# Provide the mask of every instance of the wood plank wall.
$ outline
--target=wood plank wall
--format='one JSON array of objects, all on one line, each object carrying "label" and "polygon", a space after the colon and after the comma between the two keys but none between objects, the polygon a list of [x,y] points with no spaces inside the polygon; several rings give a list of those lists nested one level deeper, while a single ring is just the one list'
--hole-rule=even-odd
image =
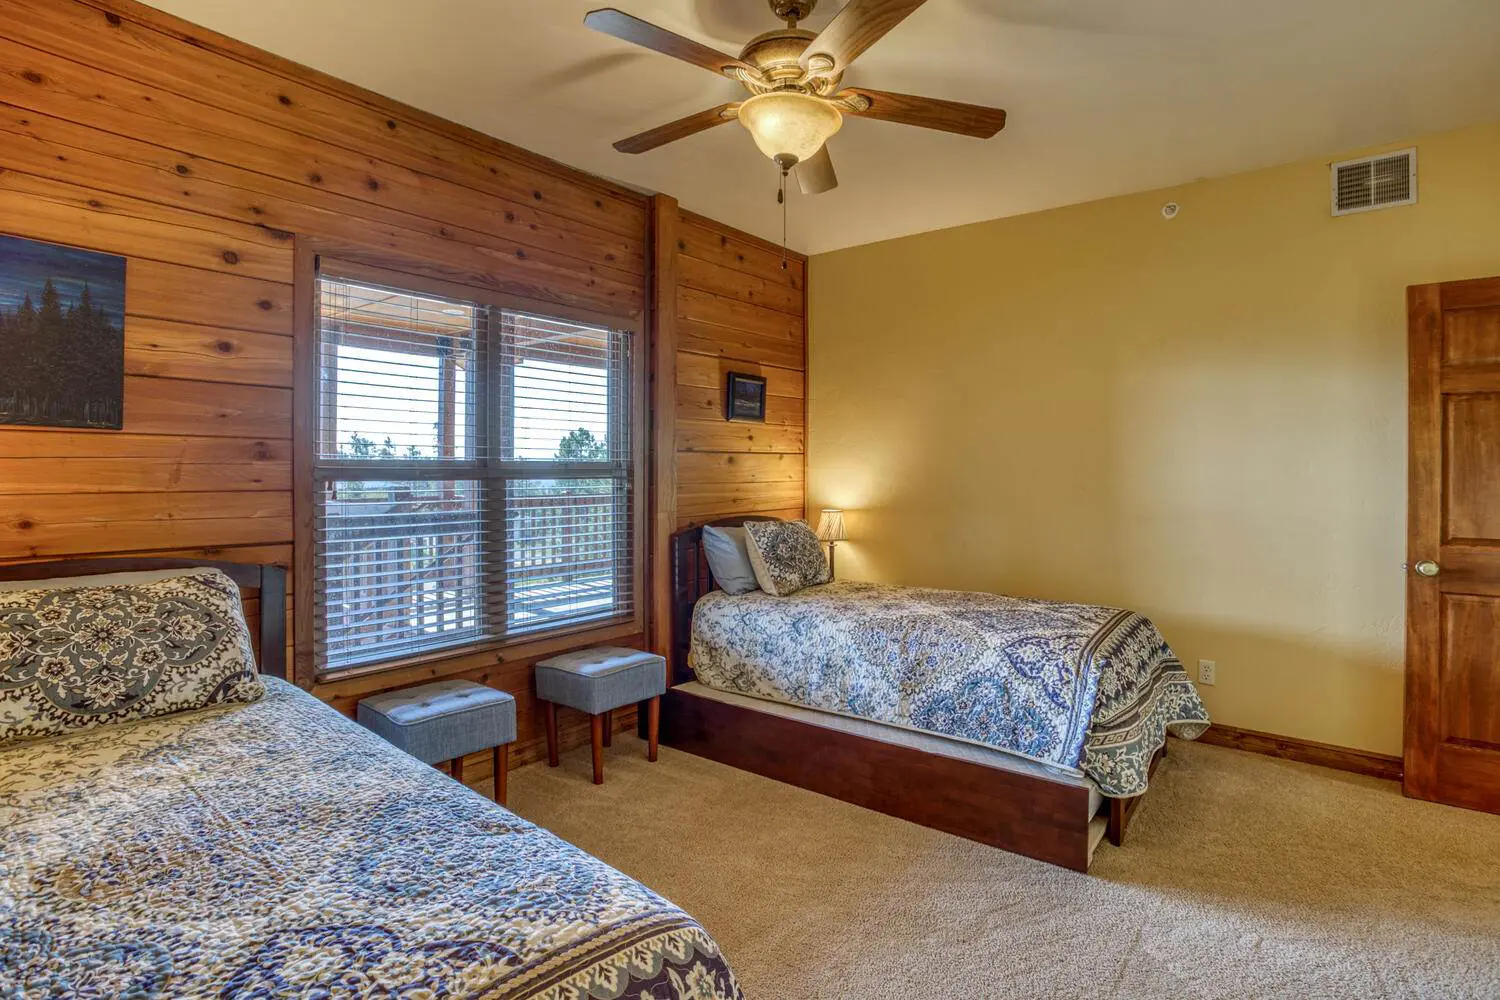
[{"label": "wood plank wall", "polygon": [[[729,515],[766,514],[783,517],[803,517],[805,482],[805,257],[792,253],[783,258],[780,248],[697,215],[681,211],[678,219],[675,300],[676,340],[675,377],[676,525],[680,528]],[[767,418],[764,424],[725,421],[724,416],[725,376],[731,371],[760,375],[767,379]]]},{"label": "wood plank wall", "polygon": [[[653,334],[653,503],[650,546],[657,571],[651,580],[652,648],[666,656],[670,648],[670,538],[676,530],[731,515],[762,514],[791,519],[805,515],[806,258],[683,209],[669,195],[652,197],[651,257],[654,264],[649,297]],[[727,375],[731,372],[756,374],[767,378],[767,418],[764,423],[730,422],[723,417]]]},{"label": "wood plank wall", "polygon": [[[0,562],[88,555],[171,554],[292,565],[293,236],[298,233],[398,270],[420,260],[431,276],[618,315],[641,315],[651,268],[647,198],[127,0],[0,0],[0,232],[122,254],[127,262],[125,427],[122,432],[0,428]],[[783,273],[775,249],[695,215],[682,214],[676,263],[682,340],[674,391],[656,398],[681,416],[674,454],[682,463],[681,518],[755,510],[792,513],[802,507],[802,258]],[[489,653],[314,687],[314,693],[347,713],[362,695],[439,675],[468,677],[511,691],[518,699],[520,739],[510,759],[519,766],[544,752],[527,659],[507,662]],[[767,426],[727,425],[717,413],[726,367],[767,374],[773,394]],[[585,721],[566,712],[565,745],[587,742]],[[487,753],[467,762],[467,779],[479,785],[490,779]]]}]

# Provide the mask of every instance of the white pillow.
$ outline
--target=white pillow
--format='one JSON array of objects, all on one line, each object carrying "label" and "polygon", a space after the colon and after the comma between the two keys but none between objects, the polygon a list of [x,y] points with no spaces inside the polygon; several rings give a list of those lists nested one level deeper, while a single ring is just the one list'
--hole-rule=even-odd
[{"label": "white pillow", "polygon": [[705,526],[702,530],[702,541],[704,552],[714,579],[725,592],[732,595],[740,595],[758,589],[759,585],[747,550],[746,533],[744,527],[732,527],[724,528]]}]

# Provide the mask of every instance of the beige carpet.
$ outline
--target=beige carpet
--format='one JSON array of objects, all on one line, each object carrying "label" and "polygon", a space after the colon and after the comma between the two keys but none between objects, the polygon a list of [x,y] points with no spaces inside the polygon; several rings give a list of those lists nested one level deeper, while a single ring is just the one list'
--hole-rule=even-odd
[{"label": "beige carpet", "polygon": [[1500,998],[1500,818],[1403,799],[1394,784],[1212,747],[1175,743],[1121,850],[1101,844],[1091,875],[1068,872],[666,749],[655,766],[644,762],[639,741],[622,736],[607,753],[605,786],[589,784],[587,750],[569,754],[559,770],[536,764],[512,775],[512,808],[644,882],[694,914],[725,947],[748,1000],[1022,998]]}]

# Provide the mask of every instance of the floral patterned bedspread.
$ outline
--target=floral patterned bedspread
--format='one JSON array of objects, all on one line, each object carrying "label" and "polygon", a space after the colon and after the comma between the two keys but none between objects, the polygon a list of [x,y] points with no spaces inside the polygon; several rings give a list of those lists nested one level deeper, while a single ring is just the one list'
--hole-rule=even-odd
[{"label": "floral patterned bedspread", "polygon": [[1149,619],[1126,610],[977,593],[837,581],[778,598],[760,591],[733,597],[717,589],[701,598],[694,608],[689,662],[701,683],[722,690],[854,716],[986,745],[1089,775],[1108,797],[1134,796],[1146,790],[1150,762],[1168,733],[1194,739],[1209,726],[1207,711],[1177,658]]},{"label": "floral patterned bedspread", "polygon": [[550,1000],[739,1000],[740,991],[715,942],[686,914],[634,880],[423,765],[287,683],[267,678],[268,695],[259,702],[128,723],[48,740],[0,746],[0,998],[58,997],[389,998],[546,998]]}]

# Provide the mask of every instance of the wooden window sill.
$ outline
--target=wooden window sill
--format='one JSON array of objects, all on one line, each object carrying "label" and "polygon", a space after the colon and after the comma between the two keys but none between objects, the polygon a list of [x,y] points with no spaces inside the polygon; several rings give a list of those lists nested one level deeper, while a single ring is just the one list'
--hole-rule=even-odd
[{"label": "wooden window sill", "polygon": [[444,649],[404,658],[367,664],[331,671],[321,671],[316,674],[314,687],[334,695],[357,689],[371,689],[371,679],[378,676],[381,687],[397,687],[445,677],[487,665],[532,659],[644,633],[644,623],[638,617],[599,623],[589,623],[569,629]]}]

